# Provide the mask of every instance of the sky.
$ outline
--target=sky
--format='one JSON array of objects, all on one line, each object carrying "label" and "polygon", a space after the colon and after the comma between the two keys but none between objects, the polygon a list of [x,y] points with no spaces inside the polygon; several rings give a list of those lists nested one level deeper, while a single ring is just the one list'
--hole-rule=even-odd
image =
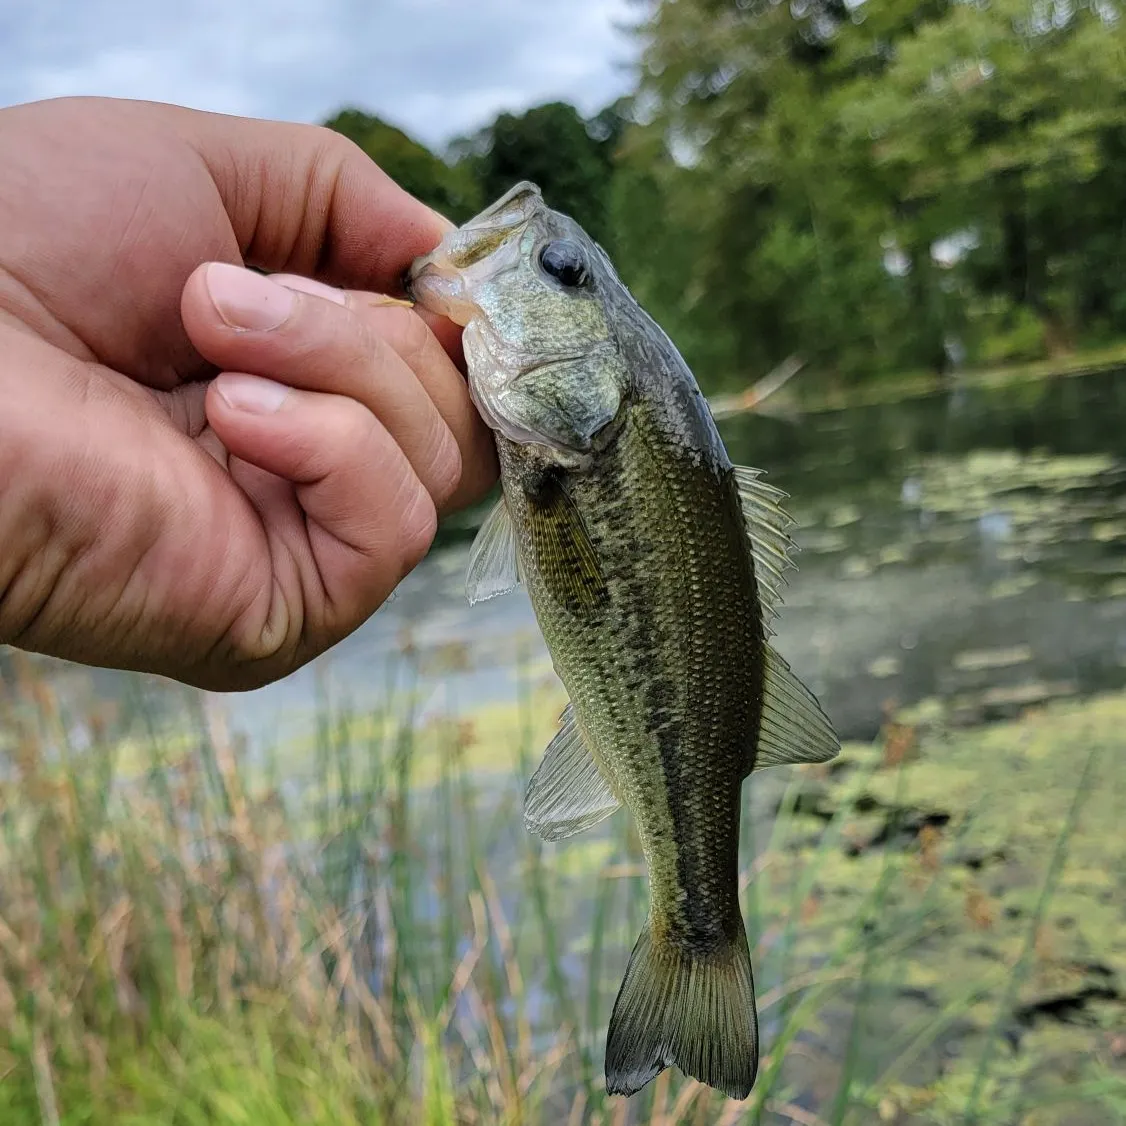
[{"label": "sky", "polygon": [[500,109],[520,109],[556,97],[573,102],[585,113],[595,112],[629,87],[634,47],[616,25],[633,19],[637,6],[628,0],[0,0],[0,106],[74,93],[144,98],[234,114],[298,121],[320,122],[347,104],[375,113],[434,147],[489,122]]}]

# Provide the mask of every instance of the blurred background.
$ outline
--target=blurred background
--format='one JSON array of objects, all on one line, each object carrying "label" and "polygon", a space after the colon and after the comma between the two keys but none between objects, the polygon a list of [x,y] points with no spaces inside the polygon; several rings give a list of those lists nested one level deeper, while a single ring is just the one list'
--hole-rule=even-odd
[{"label": "blurred background", "polygon": [[323,658],[271,688],[228,698],[0,649],[0,1122],[8,1123],[428,1124],[1120,1124],[1126,1122],[1126,519],[1126,21],[1117,0],[629,0],[177,3],[0,3],[0,105],[75,92],[150,98],[239,114],[321,122],[351,137],[405,187],[459,222],[526,177],[605,245],[626,282],[682,349],[714,406],[734,461],[761,467],[787,493],[801,551],[779,624],[778,648],[819,696],[847,744],[838,762],[757,777],[745,787],[742,887],[759,999],[764,1063],[751,1100],[737,1104],[668,1072],[632,1101],[605,1098],[601,1062],[608,1014],[647,905],[643,861],[625,815],[569,842],[544,846],[522,829],[521,796],[565,702],[522,591],[469,609],[461,587],[481,508],[447,522],[432,553],[373,620]]}]

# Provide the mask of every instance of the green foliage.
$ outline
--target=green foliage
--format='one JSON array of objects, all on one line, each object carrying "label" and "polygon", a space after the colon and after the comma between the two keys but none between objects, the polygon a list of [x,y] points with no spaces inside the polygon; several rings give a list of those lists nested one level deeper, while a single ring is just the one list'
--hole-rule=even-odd
[{"label": "green foliage", "polygon": [[487,128],[456,146],[465,156],[458,166],[471,168],[485,201],[496,199],[522,178],[539,185],[549,205],[576,218],[598,242],[608,239],[607,209],[614,151],[625,123],[617,107],[610,107],[588,122],[568,103],[554,102],[534,107],[522,114],[502,113]]},{"label": "green foliage", "polygon": [[[408,1120],[384,1113],[375,1083],[349,1059],[343,1043],[325,1036],[325,1028],[309,1027],[283,1005],[256,1002],[241,1013],[206,1014],[186,1006],[175,1025],[161,1026],[150,1042],[91,1044],[92,1059],[56,1059],[49,1079],[37,1084],[31,1070],[20,1066],[0,1084],[0,1120],[11,1126],[50,1122],[50,1113],[44,1113],[44,1096],[49,1081],[60,1123],[83,1123],[87,1126],[142,1126],[156,1122],[192,1126],[375,1126]],[[429,1126],[453,1122],[453,1118],[432,1119]]]},{"label": "green foliage", "polygon": [[[727,328],[684,336],[685,349],[709,382],[742,382],[795,350],[814,367],[855,378],[893,369],[942,368],[949,336],[961,339],[970,363],[1025,358],[1126,331],[1123,290],[1112,262],[1126,251],[1126,232],[1117,218],[1125,165],[1121,110],[1126,101],[1126,26],[1110,5],[906,0],[849,4],[824,0],[803,5],[679,0],[656,5],[646,28],[646,93],[656,112],[645,130],[651,168],[678,151],[683,165],[664,176],[665,211],[695,212],[691,225],[665,228],[623,206],[617,221],[644,226],[653,271],[673,238],[693,241],[678,287],[708,308],[692,318]],[[637,288],[653,298],[655,315],[675,323],[685,310],[645,277]],[[952,264],[941,242],[960,232],[973,232]],[[622,151],[637,155],[628,137]]]},{"label": "green foliage", "polygon": [[586,121],[573,106],[556,102],[502,115],[475,135],[453,143],[445,162],[378,119],[350,110],[333,120],[410,190],[459,221],[524,177],[539,183],[550,204],[573,215],[611,252],[625,281],[683,350],[706,389],[740,388],[792,354],[803,357],[810,379],[849,384],[891,372],[1045,358],[1126,335],[1126,287],[1120,282],[1126,242],[1120,199],[1126,178],[1126,22],[1113,0],[848,0],[811,0],[798,6],[762,0],[665,0],[648,5],[638,32],[645,52],[636,92]]},{"label": "green foliage", "polygon": [[483,203],[477,183],[466,167],[452,166],[401,130],[373,116],[356,109],[343,109],[324,124],[352,140],[392,178],[406,190],[456,223],[464,222],[479,210]]},{"label": "green foliage", "polygon": [[[518,817],[523,782],[558,710],[557,688],[524,686],[517,706],[418,723],[411,676],[387,713],[361,716],[324,707],[312,756],[286,767],[290,798],[271,781],[278,763],[247,773],[218,713],[192,705],[198,720],[172,741],[155,730],[128,772],[119,745],[91,718],[92,745],[68,749],[69,718],[22,663],[3,707],[5,800],[0,821],[0,1117],[6,1126],[299,1124],[621,1123],[628,1112],[599,1086],[605,1022],[646,903],[640,854],[626,818],[555,849],[527,836]],[[1116,830],[1125,763],[1119,751],[1126,696],[1053,706],[1017,722],[958,732],[938,700],[900,717],[873,746],[850,744],[835,765],[794,770],[754,789],[747,805],[741,880],[764,1032],[763,1068],[750,1101],[736,1105],[668,1072],[631,1102],[630,1121],[651,1126],[788,1123],[794,1106],[827,1122],[1114,1124],[1126,1108],[1121,1032],[1126,966],[1123,919],[1123,837]],[[436,768],[424,784],[413,768],[419,758]]]}]

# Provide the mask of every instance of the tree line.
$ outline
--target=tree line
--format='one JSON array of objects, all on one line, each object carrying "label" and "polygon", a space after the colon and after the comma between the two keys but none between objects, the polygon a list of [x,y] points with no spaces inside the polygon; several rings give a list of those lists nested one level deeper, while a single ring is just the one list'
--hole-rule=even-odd
[{"label": "tree line", "polygon": [[379,118],[349,108],[327,123],[355,140],[402,185],[456,221],[462,221],[523,177],[539,183],[550,205],[573,215],[610,253],[627,284],[676,341],[707,390],[741,387],[794,353],[821,379],[847,384],[892,373],[1040,359],[1126,337],[1126,20],[1117,0],[667,0],[647,5],[637,30],[642,47],[634,92],[590,118],[560,101],[498,116],[489,126],[436,154]]}]

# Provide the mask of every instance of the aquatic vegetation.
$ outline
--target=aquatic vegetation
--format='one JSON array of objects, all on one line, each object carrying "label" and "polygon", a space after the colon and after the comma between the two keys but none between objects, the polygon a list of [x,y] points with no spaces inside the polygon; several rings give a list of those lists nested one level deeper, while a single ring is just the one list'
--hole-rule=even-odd
[{"label": "aquatic vegetation", "polygon": [[[752,787],[745,815],[741,891],[754,957],[765,1054],[758,1084],[746,1105],[665,1075],[628,1112],[600,1086],[605,1020],[644,907],[643,865],[627,818],[615,818],[567,847],[536,842],[518,823],[523,782],[541,742],[531,680],[507,716],[491,708],[431,722],[429,751],[416,755],[409,694],[390,702],[383,718],[325,709],[304,783],[288,788],[255,768],[210,701],[199,701],[194,727],[166,740],[154,727],[145,770],[118,775],[121,747],[92,724],[86,746],[67,745],[74,724],[51,690],[26,667],[5,700],[0,827],[0,1120],[7,1124],[145,1122],[653,1124],[818,1123],[1119,1123],[1126,1098],[1126,840],[1119,830],[1126,764],[1120,752],[1126,694],[1048,706],[1012,723],[955,731],[939,700],[891,716],[873,744],[848,744],[837,763],[793,769],[772,785]],[[514,769],[468,769],[481,734],[512,749]],[[141,753],[144,708],[136,714],[130,756]]]}]

